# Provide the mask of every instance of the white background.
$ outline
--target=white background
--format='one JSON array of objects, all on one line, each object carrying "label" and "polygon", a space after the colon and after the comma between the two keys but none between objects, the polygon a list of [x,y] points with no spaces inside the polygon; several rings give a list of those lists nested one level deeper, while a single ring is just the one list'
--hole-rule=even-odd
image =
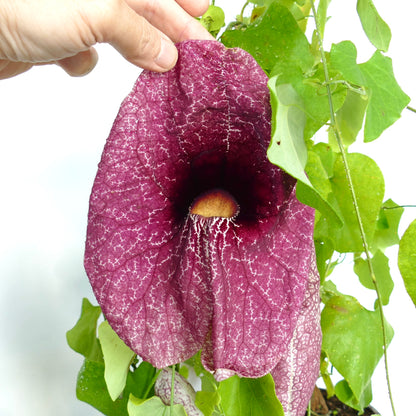
[{"label": "white background", "polygon": [[[78,416],[99,414],[75,398],[75,381],[82,359],[66,346],[65,333],[78,320],[82,296],[94,301],[82,264],[89,194],[103,146],[122,99],[127,95],[140,71],[125,61],[108,46],[99,45],[100,60],[96,69],[84,78],[71,78],[58,68],[51,66],[37,68],[12,79],[0,81],[0,383],[0,416],[28,415],[35,416]],[[416,372],[415,347],[415,308],[405,292],[395,262],[397,250],[393,249],[391,266],[395,287],[386,314],[396,333],[389,352],[391,378],[398,416],[413,414],[413,377]],[[416,204],[415,178],[416,174],[414,164],[416,115],[405,110],[401,119],[374,143],[355,147],[371,156],[384,171],[386,182],[386,195],[400,204]],[[411,0],[400,1],[374,0],[380,13],[392,28],[393,38],[388,55],[393,58],[395,74],[401,86],[410,97],[416,97],[414,26],[416,7]],[[334,0],[328,12],[332,17],[327,24],[326,45],[348,39],[358,44],[360,62],[369,59],[374,50],[363,35],[355,10],[354,2]],[[371,290],[357,289],[357,279],[351,272],[351,266],[347,261],[336,281],[341,291],[355,294],[364,305],[370,308],[375,298]],[[373,379],[374,405],[383,416],[391,416],[385,383],[384,368],[380,364]],[[216,4],[224,8],[229,22],[239,11],[242,1],[217,0]],[[416,208],[406,210],[400,231],[401,235],[416,215]]]}]

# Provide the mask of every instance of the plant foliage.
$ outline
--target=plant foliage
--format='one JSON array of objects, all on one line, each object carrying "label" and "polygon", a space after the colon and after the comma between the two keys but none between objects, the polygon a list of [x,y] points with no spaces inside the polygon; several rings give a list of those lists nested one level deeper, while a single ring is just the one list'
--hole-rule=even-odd
[{"label": "plant foliage", "polygon": [[[314,25],[310,18],[311,6],[308,1],[280,0],[252,0],[245,4],[242,11],[221,35],[220,42],[229,47],[241,47],[252,55],[268,76],[272,107],[272,136],[268,154],[270,161],[298,179],[297,194],[299,200],[317,209],[314,234],[317,260],[321,281],[323,343],[321,361],[321,372],[329,393],[335,392],[342,401],[361,412],[372,400],[371,377],[393,335],[393,329],[383,320],[382,306],[388,304],[393,286],[386,249],[400,242],[399,265],[409,295],[416,305],[416,222],[412,223],[400,241],[398,228],[403,209],[385,195],[383,174],[374,160],[363,154],[349,152],[349,147],[361,136],[366,143],[375,140],[399,118],[410,100],[395,80],[391,58],[386,55],[391,37],[390,29],[377,11],[372,0],[357,0],[356,8],[364,31],[376,50],[364,63],[357,63],[357,48],[350,40],[333,45],[325,54],[325,64],[321,60],[319,38],[323,38],[331,0],[320,0],[316,15],[317,25],[310,40],[305,34],[306,25]],[[69,346],[85,357],[77,382],[77,397],[109,416],[150,414],[159,415],[186,415],[186,410],[179,404],[165,403],[153,393],[158,370],[137,358],[117,337],[104,321],[97,332],[97,321],[101,311],[84,299],[80,321],[66,334]],[[283,415],[283,411],[274,393],[273,379],[269,376],[258,379],[241,379],[235,376],[219,383],[203,367],[198,353],[185,363],[177,363],[178,374],[197,376],[201,386],[194,401],[204,416],[240,416],[248,414]],[[365,288],[376,289],[373,310],[365,309],[355,298],[338,292],[330,277],[337,265],[340,255],[352,256],[354,271]],[[224,12],[213,4],[200,21],[216,36],[224,24]],[[333,389],[327,369],[331,365],[344,377]],[[350,172],[356,197],[357,207],[353,202],[345,168]],[[362,229],[357,218],[358,211]]]}]

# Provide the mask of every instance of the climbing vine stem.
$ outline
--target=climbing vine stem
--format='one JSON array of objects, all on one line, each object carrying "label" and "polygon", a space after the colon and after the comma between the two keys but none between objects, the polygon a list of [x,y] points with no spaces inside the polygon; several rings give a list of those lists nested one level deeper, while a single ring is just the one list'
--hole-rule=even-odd
[{"label": "climbing vine stem", "polygon": [[175,388],[174,390],[175,378],[175,374],[176,368],[175,370],[175,365],[172,365],[171,369],[172,369],[171,383],[171,387],[170,404],[170,416],[173,416],[174,396],[174,394]]},{"label": "climbing vine stem", "polygon": [[353,183],[345,149],[342,140],[339,128],[336,121],[331,89],[331,82],[324,50],[320,24],[317,15],[314,0],[310,0],[314,20],[316,29],[316,34],[319,44],[319,48],[321,60],[323,67],[329,107],[330,113],[330,123],[334,133],[339,149],[343,163],[347,180],[358,225],[371,278],[375,288],[377,296],[377,302],[380,315],[383,341],[383,351],[385,366],[385,371],[389,397],[393,415],[396,416],[395,408],[392,394],[389,371],[387,352],[387,345],[386,324],[378,283],[375,274],[373,266],[369,247],[364,229],[359,207]]}]

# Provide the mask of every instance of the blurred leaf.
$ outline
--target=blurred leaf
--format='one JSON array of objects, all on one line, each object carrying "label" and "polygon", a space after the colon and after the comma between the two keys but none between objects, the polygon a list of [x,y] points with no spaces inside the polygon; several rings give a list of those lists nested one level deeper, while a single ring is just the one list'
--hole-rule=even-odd
[{"label": "blurred leaf", "polygon": [[222,27],[225,26],[225,15],[223,10],[219,7],[214,5],[210,5],[208,9],[201,18],[200,22],[207,30],[209,32],[215,37],[216,37]]},{"label": "blurred leaf", "polygon": [[402,237],[399,247],[398,262],[399,269],[403,279],[407,291],[416,307],[416,219],[409,226]]},{"label": "blurred leaf", "polygon": [[379,137],[384,130],[395,122],[400,117],[402,110],[410,103],[410,98],[402,91],[395,78],[393,73],[392,62],[390,58],[386,57],[377,50],[370,60],[358,66],[366,78],[366,83],[370,91],[370,99],[367,112],[364,131],[364,141],[369,142]]},{"label": "blurred leaf", "polygon": [[370,42],[378,49],[387,52],[391,38],[391,32],[389,27],[384,20],[380,17],[372,0],[357,0],[357,11],[363,28]]},{"label": "blurred leaf", "polygon": [[296,62],[303,70],[307,70],[313,63],[313,59],[309,51],[309,44],[307,39],[297,23],[291,12],[285,7],[274,1],[262,16],[246,27],[242,30],[234,29],[227,29],[221,37],[222,43],[228,47],[239,47],[250,53],[256,60],[266,73],[270,73],[278,60]]},{"label": "blurred leaf", "polygon": [[201,379],[201,391],[216,392],[219,384],[215,379],[212,373],[206,370],[203,366],[201,360],[201,349],[192,357],[185,362],[187,364],[194,368],[195,375]]},{"label": "blurred leaf", "polygon": [[139,399],[130,394],[130,397],[127,406],[129,416],[186,416],[185,410],[183,406],[179,404],[175,404],[172,409],[168,406],[164,404],[160,398],[156,396],[154,396],[149,399],[145,400]]},{"label": "blurred leaf", "polygon": [[327,280],[321,285],[320,290],[321,301],[326,305],[333,297],[339,297],[344,295],[338,291],[336,286],[331,280]]},{"label": "blurred leaf", "polygon": [[[331,377],[332,367],[329,362],[325,353],[321,351],[320,364],[320,374],[325,384],[325,388],[327,391],[327,398],[331,398],[335,395],[335,391],[333,383]],[[330,366],[331,368],[331,372],[327,370]]]},{"label": "blurred leaf", "polygon": [[329,61],[332,69],[340,72],[345,80],[356,86],[365,86],[366,82],[365,78],[356,62],[357,58],[357,50],[354,44],[350,41],[344,41],[337,44],[333,44],[329,56]]},{"label": "blurred leaf", "polygon": [[[279,60],[273,69],[272,76],[277,76],[276,81],[276,87],[283,84],[291,84],[301,100],[302,106],[300,107],[305,114],[304,140],[309,140],[330,118],[330,114],[328,102],[327,90],[325,86],[325,78],[323,69],[321,64],[305,72],[303,72],[296,62],[287,62],[284,60]],[[343,105],[347,92],[347,88],[341,83],[332,83],[331,91],[334,110],[335,112]],[[330,70],[330,78],[336,81],[340,78],[340,73]]]},{"label": "blurred leaf", "polygon": [[[388,259],[381,251],[377,250],[372,259],[372,264],[377,281],[382,304],[387,306],[392,291],[394,287],[394,284],[390,274],[389,262]],[[376,290],[370,274],[367,261],[360,257],[355,259],[354,264],[354,271],[359,278],[360,281],[363,286],[369,289]]]},{"label": "blurred leaf", "polygon": [[301,109],[302,103],[293,87],[289,84],[275,85],[277,77],[273,77],[269,81],[268,85],[270,90],[273,116],[274,123],[273,123],[271,143],[267,152],[269,160],[280,167],[292,176],[310,186],[312,186],[304,171],[307,160],[307,150],[303,135],[303,130],[305,123],[305,116]]},{"label": "blurred leaf", "polygon": [[[368,399],[368,390],[372,375],[383,353],[383,338],[379,311],[370,311],[361,306],[356,299],[350,296],[331,296],[321,314],[321,323],[323,334],[322,349],[328,357],[330,361],[347,382],[353,396],[354,407],[360,407],[360,411],[369,404],[363,398]],[[393,337],[393,331],[390,325],[386,322],[387,341],[388,345]]]},{"label": "blurred leaf", "polygon": [[156,374],[158,370],[149,363],[144,360],[133,372],[129,371],[127,375],[126,390],[132,393],[135,397],[145,399],[146,392],[149,391],[149,396],[154,395],[154,391],[153,387],[149,388],[152,383],[154,384]]},{"label": "blurred leaf", "polygon": [[328,217],[333,225],[339,228],[343,224],[340,217],[332,205],[328,201],[328,197],[332,192],[331,186],[326,169],[325,169],[319,156],[314,150],[315,146],[308,152],[308,160],[305,169],[307,176],[313,187],[307,186],[301,182],[297,182],[296,194],[299,201],[312,207],[318,210],[320,214],[320,217],[317,212],[317,220],[325,221]]},{"label": "blurred leaf", "polygon": [[380,249],[382,252],[386,248],[399,243],[398,229],[401,217],[404,211],[405,210],[390,199],[383,203],[377,220],[375,233],[372,246],[373,249]]},{"label": "blurred leaf", "polygon": [[126,383],[128,370],[135,353],[128,347],[124,343],[110,326],[108,321],[104,321],[98,328],[99,338],[103,353],[105,365],[105,379],[110,397],[114,400],[116,400],[124,389]]},{"label": "blurred leaf", "polygon": [[394,123],[399,118],[402,111],[409,103],[410,99],[401,89],[394,76],[391,59],[383,55],[380,51],[376,51],[368,62],[357,65],[356,61],[357,52],[355,46],[349,40],[332,46],[330,56],[330,65],[332,69],[340,72],[344,79],[355,86],[365,87],[369,98],[366,116],[364,131],[364,141],[369,142],[378,138],[384,130]]},{"label": "blurred leaf", "polygon": [[[374,235],[377,218],[384,195],[384,178],[377,164],[370,157],[357,153],[348,153],[347,158],[361,216],[365,233],[370,246]],[[341,253],[346,252],[355,252],[359,253],[363,251],[363,245],[357,219],[350,192],[341,156],[339,155],[336,160],[334,166],[334,172],[331,182],[334,197],[333,206],[338,206],[340,215],[343,220],[343,227],[338,230],[332,224],[328,230],[328,236],[333,238],[335,250]]]},{"label": "blurred leaf", "polygon": [[319,3],[317,11],[317,16],[316,16],[320,29],[320,34],[322,40],[324,37],[324,33],[327,20],[327,10],[331,0],[320,0]]},{"label": "blurred leaf", "polygon": [[196,391],[196,398],[195,403],[198,408],[203,412],[204,416],[210,416],[213,414],[216,407],[220,402],[220,396],[217,391],[213,392],[209,391]]},{"label": "blurred leaf", "polygon": [[189,368],[185,365],[181,365],[178,371],[181,376],[187,379],[189,375]]},{"label": "blurred leaf", "polygon": [[328,270],[329,262],[332,257],[334,250],[331,242],[315,241],[316,260],[318,271],[320,275],[321,285],[325,280],[328,275],[329,275],[331,270]]},{"label": "blurred leaf", "polygon": [[87,298],[83,298],[82,305],[81,316],[73,328],[66,333],[67,343],[73,350],[81,354],[90,361],[102,362],[103,360],[101,349],[96,335],[97,331],[97,323],[98,319],[101,314],[101,310],[99,306],[93,306]]},{"label": "blurred leaf", "polygon": [[262,416],[284,416],[283,408],[276,396],[275,391],[275,385],[272,376],[269,374],[261,378],[249,379],[251,378],[241,378],[236,375],[220,382],[219,387],[219,391],[221,398],[222,407],[226,415],[241,416],[251,415]]},{"label": "blurred leaf", "polygon": [[76,394],[78,399],[91,405],[105,415],[110,416],[127,416],[127,397],[118,398],[114,401],[110,398],[104,378],[104,363],[85,360],[78,375],[76,390]]},{"label": "blurred leaf", "polygon": [[333,170],[335,161],[337,157],[337,153],[334,152],[328,144],[321,142],[314,145],[311,150],[318,155],[321,162],[326,171],[329,178],[333,176]]},{"label": "blurred leaf", "polygon": [[259,7],[254,7],[251,14],[250,20],[251,24],[253,22],[263,15],[267,8],[266,6],[257,6]]},{"label": "blurred leaf", "polygon": [[307,147],[303,135],[303,127],[305,119],[302,102],[293,88],[290,84],[275,85],[276,77],[272,77],[268,84],[271,96],[273,126],[271,143],[267,152],[269,160],[284,170],[299,181],[297,185],[297,195],[300,201],[317,209],[326,217],[330,217],[336,227],[342,226],[342,221],[334,209],[327,201],[328,194],[331,190],[326,172],[321,163],[319,157],[314,152],[309,152],[309,158]]},{"label": "blurred leaf", "polygon": [[338,398],[344,403],[353,408],[360,411],[366,407],[371,403],[372,399],[372,393],[371,380],[358,400],[357,399],[348,384],[345,380],[342,380],[336,384],[335,389],[335,393]]},{"label": "blurred leaf", "polygon": [[[336,119],[337,125],[341,134],[343,145],[345,149],[355,142],[357,136],[362,127],[364,118],[368,103],[367,97],[354,91],[349,89],[345,100],[341,108],[336,113]],[[329,142],[334,149],[338,150],[338,144],[335,139],[333,134],[330,134],[329,138]]]}]

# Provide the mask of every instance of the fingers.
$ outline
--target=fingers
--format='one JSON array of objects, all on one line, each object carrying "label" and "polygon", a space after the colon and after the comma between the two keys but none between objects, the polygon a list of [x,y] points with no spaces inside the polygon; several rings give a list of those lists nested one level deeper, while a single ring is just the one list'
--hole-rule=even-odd
[{"label": "fingers", "polygon": [[92,11],[95,15],[89,18],[90,26],[96,41],[109,43],[123,55],[126,59],[139,67],[153,71],[161,72],[169,70],[175,65],[177,58],[177,51],[172,41],[166,36],[150,24],[145,18],[138,14],[123,1],[107,1],[107,7],[111,7],[111,10],[103,10],[97,15],[95,7]]},{"label": "fingers", "polygon": [[[72,76],[85,75],[93,69],[97,61],[97,55],[92,46],[98,42],[106,42],[116,48],[126,59],[139,67],[153,71],[162,72],[171,69],[177,61],[177,50],[173,43],[188,39],[214,39],[192,15],[200,15],[208,5],[208,0],[86,0],[80,1],[62,0],[58,6],[54,0],[38,0],[40,10],[33,25],[28,23],[32,17],[30,3],[16,2],[22,8],[17,14],[19,25],[11,25],[15,30],[18,41],[15,46],[13,63],[6,54],[6,59],[0,60],[0,77],[4,78],[16,75],[30,68],[33,64],[56,63]],[[54,9],[54,13],[45,12]]]},{"label": "fingers", "polygon": [[207,10],[209,6],[209,0],[176,0],[177,3],[188,13],[192,16],[197,17],[202,16]]},{"label": "fingers", "polygon": [[206,0],[201,0],[197,2],[193,0],[178,0],[178,2],[170,0],[126,0],[130,7],[137,13],[141,15],[150,23],[164,33],[175,42],[179,42],[184,40],[191,39],[213,40],[214,39],[199,22],[184,10],[181,6],[183,4],[192,15],[196,15],[205,8],[200,6],[201,2],[204,4]]},{"label": "fingers", "polygon": [[94,48],[91,48],[87,50],[80,52],[73,56],[56,61],[56,64],[65,70],[69,75],[74,76],[82,76],[88,74],[95,66],[98,60],[98,55]]},{"label": "fingers", "polygon": [[32,64],[31,63],[21,62],[14,62],[2,59],[0,59],[0,80],[10,78],[25,72],[31,68]]}]

